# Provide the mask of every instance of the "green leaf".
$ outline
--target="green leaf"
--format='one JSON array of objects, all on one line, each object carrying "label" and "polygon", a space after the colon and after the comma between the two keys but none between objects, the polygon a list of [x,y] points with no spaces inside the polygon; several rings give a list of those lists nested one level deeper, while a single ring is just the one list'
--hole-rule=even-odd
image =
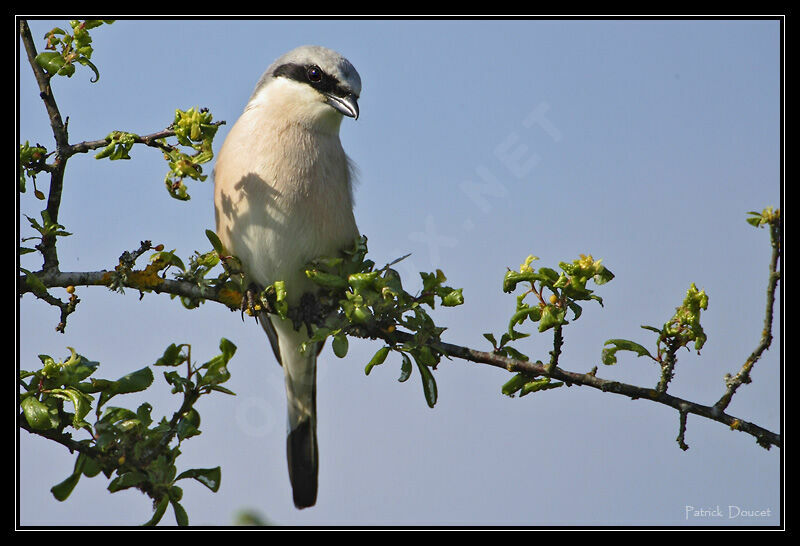
[{"label": "green leaf", "polygon": [[186,359],[181,354],[181,348],[184,345],[178,345],[174,344],[169,345],[162,356],[153,364],[156,366],[177,366],[183,363]]},{"label": "green leaf", "polygon": [[222,244],[219,238],[215,232],[207,229],[205,233],[209,241],[211,242],[212,246],[219,256],[224,256],[224,249]]},{"label": "green leaf", "polygon": [[86,56],[76,58],[77,62],[85,66],[87,66],[93,71],[95,75],[94,79],[90,79],[90,83],[96,83],[99,79],[100,76],[97,68]]},{"label": "green leaf", "polygon": [[107,389],[101,392],[98,404],[98,408],[105,404],[110,398],[118,394],[123,394],[142,391],[148,388],[154,380],[152,371],[148,366],[139,370],[130,373],[111,383]]},{"label": "green leaf", "polygon": [[56,74],[64,65],[65,61],[63,55],[60,53],[52,51],[47,51],[37,54],[35,62],[49,74],[52,75]]},{"label": "green leaf", "polygon": [[230,377],[230,373],[227,368],[227,364],[235,353],[237,349],[235,345],[226,338],[222,338],[220,342],[220,349],[222,354],[215,357],[201,367],[207,370],[200,383],[202,385],[217,385],[226,382]]},{"label": "green leaf", "polygon": [[72,424],[75,428],[88,427],[91,426],[82,419],[88,414],[91,409],[91,403],[93,399],[90,395],[84,393],[73,388],[65,389],[50,389],[49,394],[56,397],[68,400],[74,405],[75,411]]},{"label": "green leaf", "polygon": [[275,311],[282,319],[287,317],[288,310],[287,291],[285,285],[285,281],[276,281],[273,285],[275,293]]},{"label": "green leaf", "polygon": [[538,269],[538,273],[544,276],[547,280],[546,284],[552,284],[557,282],[560,278],[561,274],[551,268],[546,267],[542,267]]},{"label": "green leaf", "polygon": [[190,437],[198,435],[202,432],[198,430],[201,421],[200,416],[196,409],[192,408],[179,420],[177,427],[177,434],[180,441]]},{"label": "green leaf", "polygon": [[207,469],[202,469],[198,468],[187,470],[178,475],[175,481],[187,478],[192,478],[198,481],[207,487],[213,492],[217,492],[220,486],[221,478],[221,469],[219,466]]},{"label": "green leaf", "polygon": [[179,526],[189,526],[189,521],[188,516],[185,510],[180,503],[176,501],[170,500],[174,511],[176,521]]},{"label": "green leaf", "polygon": [[442,305],[447,307],[451,307],[460,305],[464,303],[464,300],[462,292],[463,289],[459,288],[450,292],[442,298]]},{"label": "green leaf", "polygon": [[509,322],[508,332],[511,339],[518,339],[521,333],[514,331],[514,326],[521,324],[525,321],[526,318],[533,322],[541,321],[542,315],[542,310],[538,305],[530,306],[525,305],[513,314]]},{"label": "green leaf", "polygon": [[136,471],[132,471],[118,475],[115,479],[110,482],[107,489],[112,493],[135,486],[143,482],[147,481],[147,475],[141,472]]},{"label": "green leaf", "polygon": [[365,374],[368,375],[374,366],[382,364],[385,360],[388,355],[391,348],[387,346],[383,346],[374,355],[365,368]]},{"label": "green leaf", "polygon": [[35,274],[27,272],[25,278],[25,282],[28,288],[36,295],[42,295],[47,293],[47,288]]},{"label": "green leaf", "polygon": [[23,400],[20,404],[27,422],[35,430],[46,430],[56,428],[59,423],[57,415],[53,413],[53,410],[33,396],[29,396]]},{"label": "green leaf", "polygon": [[654,332],[660,335],[663,333],[663,330],[652,326],[644,325],[639,326],[643,329],[649,330]]},{"label": "green leaf", "polygon": [[[573,302],[569,302],[568,307],[572,310],[574,314],[574,319],[572,320],[576,320],[581,316],[582,312],[582,307],[577,304]],[[601,304],[602,306],[602,301]]]},{"label": "green leaf", "polygon": [[505,352],[507,356],[516,360],[527,361],[529,360],[529,357],[516,349],[510,346],[504,346],[502,350]]},{"label": "green leaf", "polygon": [[355,290],[367,290],[374,289],[376,280],[377,280],[380,273],[379,271],[371,271],[373,272],[361,273],[355,273],[348,276],[348,284]]},{"label": "green leaf", "polygon": [[333,289],[343,289],[347,288],[348,284],[347,280],[337,275],[316,270],[306,270],[305,273],[310,280],[322,287],[330,290]]},{"label": "green leaf", "polygon": [[401,355],[402,359],[401,370],[401,374],[397,381],[401,382],[405,382],[410,376],[412,372],[412,365],[411,360],[406,353],[402,352]]},{"label": "green leaf", "polygon": [[430,368],[417,360],[417,366],[420,372],[422,379],[423,392],[427,403],[430,408],[434,408],[438,397],[437,386]]},{"label": "green leaf", "polygon": [[212,385],[209,390],[216,391],[235,396],[235,392],[231,391],[231,390],[226,388],[219,385]]},{"label": "green leaf", "polygon": [[342,334],[333,337],[332,346],[335,355],[339,358],[344,358],[348,351],[348,340],[346,336]]},{"label": "green leaf", "polygon": [[203,385],[215,385],[226,382],[230,377],[230,373],[227,368],[227,360],[221,355],[216,357],[202,367],[208,369],[202,377],[200,384]]},{"label": "green leaf", "polygon": [[143,525],[145,526],[155,526],[162,518],[169,504],[170,500],[168,495],[164,495],[159,501],[155,509],[154,514],[150,520]]},{"label": "green leaf", "polygon": [[69,386],[74,386],[85,379],[92,375],[99,365],[99,363],[94,361],[90,361],[84,357],[76,354],[73,348],[68,347],[71,353],[71,357],[64,364],[57,379],[62,385]]},{"label": "green leaf", "polygon": [[519,397],[521,397],[533,392],[561,387],[565,383],[559,382],[551,383],[551,379],[548,377],[544,377],[527,383],[522,387]]},{"label": "green leaf", "polygon": [[489,341],[492,345],[493,348],[497,347],[497,344],[495,336],[491,333],[482,333],[483,337]]},{"label": "green leaf", "polygon": [[51,488],[50,490],[53,496],[59,501],[65,501],[74,489],[78,482],[81,476],[80,472],[72,474],[63,481]]},{"label": "green leaf", "polygon": [[565,319],[566,309],[557,307],[552,305],[546,305],[542,310],[538,331],[543,332],[552,327],[566,323]]},{"label": "green leaf", "polygon": [[76,462],[76,470],[80,470],[83,475],[90,478],[95,476],[100,473],[102,469],[96,460],[80,453]]},{"label": "green leaf", "polygon": [[523,373],[517,373],[501,387],[501,391],[503,395],[511,396],[522,388],[527,382],[531,381],[531,377],[527,374]]},{"label": "green leaf", "polygon": [[123,376],[116,381],[114,386],[115,394],[122,394],[142,391],[148,388],[153,382],[153,375],[152,370],[148,367],[143,368],[132,372]]},{"label": "green leaf", "polygon": [[606,365],[611,365],[616,364],[617,360],[616,356],[616,352],[622,350],[635,352],[639,357],[643,356],[647,356],[654,360],[655,359],[646,348],[639,344],[625,339],[610,339],[605,342],[604,345],[612,345],[613,347],[604,348],[601,355],[601,361]]},{"label": "green leaf", "polygon": [[236,345],[229,340],[225,338],[221,338],[219,347],[222,352],[222,355],[226,362],[230,360],[234,355],[237,349]]}]

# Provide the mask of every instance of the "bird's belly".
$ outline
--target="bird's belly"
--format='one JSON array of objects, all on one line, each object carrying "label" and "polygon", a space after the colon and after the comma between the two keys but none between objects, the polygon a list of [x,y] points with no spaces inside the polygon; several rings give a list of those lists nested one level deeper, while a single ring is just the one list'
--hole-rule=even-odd
[{"label": "bird's belly", "polygon": [[342,249],[350,247],[358,236],[349,196],[330,192],[317,195],[275,197],[267,191],[261,200],[251,194],[237,211],[248,218],[247,222],[236,221],[227,232],[226,248],[241,260],[244,270],[252,280],[264,287],[278,280],[285,280],[290,302],[297,301],[303,292],[312,290],[314,286],[305,276],[303,268],[312,259],[324,256],[337,256]]}]

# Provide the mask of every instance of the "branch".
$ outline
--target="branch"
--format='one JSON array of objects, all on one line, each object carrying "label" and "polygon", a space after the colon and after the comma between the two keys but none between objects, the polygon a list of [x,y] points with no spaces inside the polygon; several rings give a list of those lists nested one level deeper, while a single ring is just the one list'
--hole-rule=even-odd
[{"label": "branch", "polygon": [[61,115],[52,92],[50,84],[50,77],[35,60],[37,55],[36,47],[26,20],[20,20],[19,25],[19,31],[26,51],[27,57],[40,90],[40,97],[43,101],[48,113],[53,131],[55,140],[59,149],[63,149],[68,147],[68,135],[67,128],[62,120]]},{"label": "branch", "polygon": [[[143,144],[150,147],[157,148],[163,151],[171,151],[175,147],[158,142],[159,140],[175,136],[176,132],[172,128],[168,128],[145,136],[140,136],[136,135],[133,141],[138,144]],[[109,143],[109,139],[101,139],[92,141],[85,141],[69,146],[67,150],[70,156],[80,153],[86,153],[93,150],[106,147]],[[218,121],[211,124],[217,126],[224,125],[226,121]]]},{"label": "branch", "polygon": [[[159,278],[158,284],[154,286],[144,286],[134,281],[123,282],[123,287],[139,290],[141,292],[150,291],[160,294],[166,294],[193,299],[203,299],[217,302],[230,307],[230,298],[225,298],[218,287],[211,288],[184,281]],[[48,288],[75,286],[103,286],[110,287],[115,277],[115,271],[109,270],[102,270],[93,272],[63,272],[41,271],[33,274]],[[20,296],[25,293],[34,291],[25,283],[25,275],[18,278],[18,292]]]},{"label": "branch", "polygon": [[[629,397],[633,400],[644,399],[671,407],[677,410],[682,416],[681,430],[685,430],[685,415],[691,413],[727,425],[733,430],[737,430],[752,435],[762,447],[768,448],[773,445],[782,448],[782,436],[754,424],[726,413],[714,406],[706,406],[651,389],[597,377],[594,370],[588,373],[572,372],[556,367],[548,373],[549,364],[512,359],[494,353],[475,350],[467,347],[442,342],[432,347],[448,356],[472,362],[485,364],[514,372],[546,377],[562,381],[569,385],[583,385],[603,391]],[[413,340],[413,336],[405,332],[397,331],[389,333],[377,329],[368,331],[366,329],[356,334],[360,337],[373,339],[380,338],[390,343],[405,343]]]},{"label": "branch", "polygon": [[777,270],[777,265],[781,255],[782,245],[781,234],[782,222],[779,217],[775,224],[770,224],[770,229],[772,252],[769,267],[769,277],[767,289],[767,298],[764,322],[760,343],[747,359],[738,373],[732,377],[727,373],[725,378],[727,390],[714,406],[721,411],[726,409],[736,391],[742,384],[751,382],[750,373],[754,365],[760,358],[763,352],[770,347],[772,340],[772,328],[776,287],[781,277],[781,272]]},{"label": "branch", "polygon": [[[69,149],[67,125],[63,122],[50,85],[50,78],[36,61],[37,51],[26,20],[19,20],[19,30],[27,55],[30,64],[40,90],[40,96],[44,103],[50,119],[50,123],[57,147],[54,163],[49,171],[51,176],[47,207],[47,211],[52,222],[57,223],[61,200],[64,172],[69,155],[65,155],[65,150]],[[40,248],[44,259],[43,270],[48,271],[58,271],[58,258],[55,243],[57,237],[53,234],[42,237]]]},{"label": "branch", "polygon": [[68,448],[71,453],[76,451],[92,458],[96,458],[100,456],[102,452],[91,446],[73,439],[71,434],[62,432],[57,430],[37,430],[32,428],[27,421],[23,413],[18,416],[18,423],[20,427],[30,433],[56,442]]},{"label": "branch", "polygon": [[[553,364],[559,353],[555,350],[551,360],[546,364],[505,357],[496,353],[480,351],[444,342],[433,344],[433,349],[449,356],[472,362],[490,365],[513,372],[521,372],[535,377],[542,376],[562,381],[569,385],[583,385],[605,392],[626,396],[633,400],[645,399],[671,407],[678,411],[681,417],[681,431],[685,431],[685,416],[691,413],[726,425],[733,429],[752,435],[762,447],[768,448],[773,445],[782,448],[782,436],[762,427],[724,412],[724,408],[703,405],[680,398],[652,388],[646,388],[597,377],[595,369],[588,373],[578,373],[565,370]],[[231,309],[237,308],[230,294],[222,294],[221,287],[204,287],[189,282],[159,278],[158,284],[145,287],[131,281],[124,282],[125,287],[145,291],[168,294],[198,300],[209,300],[224,304]],[[35,274],[45,287],[90,286],[111,286],[115,271],[79,272],[49,272],[43,271]],[[382,339],[391,345],[412,342],[415,336],[400,330],[389,331],[367,325],[353,331],[352,335],[363,338]],[[32,292],[21,276],[19,283],[19,293]],[[679,443],[683,447],[683,433],[679,437]]]},{"label": "branch", "polygon": [[[569,385],[585,385],[606,392],[627,396],[633,400],[646,399],[672,407],[682,413],[691,413],[728,425],[733,429],[745,432],[755,437],[759,444],[765,447],[772,445],[782,448],[782,440],[781,436],[761,427],[725,413],[714,406],[706,406],[692,402],[664,393],[659,393],[652,389],[644,388],[601,378],[591,373],[584,374],[566,371],[556,367],[548,377],[563,381]],[[510,359],[500,356],[450,344],[443,343],[442,347],[446,354],[474,362],[483,363],[513,371],[543,376],[547,375],[545,365]]]}]

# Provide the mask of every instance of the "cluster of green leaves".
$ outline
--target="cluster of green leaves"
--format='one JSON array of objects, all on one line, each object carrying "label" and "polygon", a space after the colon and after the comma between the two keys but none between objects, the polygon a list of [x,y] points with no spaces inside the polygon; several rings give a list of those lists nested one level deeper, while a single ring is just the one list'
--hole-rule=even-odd
[{"label": "cluster of green leaves", "polygon": [[129,153],[139,136],[133,133],[118,131],[112,131],[106,138],[108,145],[95,155],[95,159],[102,159],[107,157],[111,160],[127,160],[131,159]]},{"label": "cluster of green leaves", "polygon": [[777,210],[772,207],[767,207],[761,212],[751,211],[747,213],[749,217],[745,220],[754,227],[761,227],[765,225],[777,226],[780,222],[781,216],[781,210],[777,208]]},{"label": "cluster of green leaves", "polygon": [[[41,240],[45,238],[54,238],[62,236],[71,236],[70,232],[65,231],[65,227],[57,222],[53,222],[47,210],[42,210],[40,214],[41,218],[41,222],[27,215],[24,216],[28,219],[30,226],[40,235],[31,237],[25,237],[20,240],[23,242],[34,240]],[[19,251],[21,255],[37,251],[28,247],[20,247]]]},{"label": "cluster of green leaves", "polygon": [[[70,348],[71,355],[64,363],[46,355],[39,355],[43,367],[34,371],[20,371],[20,406],[27,428],[33,432],[72,441],[71,435],[63,432],[68,427],[89,432],[90,438],[77,441],[79,451],[72,474],[50,490],[58,501],[66,500],[82,476],[93,477],[102,472],[110,481],[108,488],[111,493],[134,487],[148,495],[154,501],[154,516],[146,523],[153,526],[160,521],[168,506],[172,504],[177,524],[188,525],[188,517],[180,502],[183,492],[176,482],[192,477],[216,493],[220,484],[220,468],[193,468],[178,474],[176,464],[182,441],[200,433],[200,415],[194,406],[200,397],[213,391],[235,394],[221,385],[231,377],[227,367],[237,348],[224,337],[220,344],[221,353],[200,366],[192,365],[189,345],[170,345],[154,365],[176,369],[186,363],[186,374],[182,375],[175,370],[166,371],[163,376],[174,394],[183,394],[183,403],[170,420],[164,417],[156,423],[151,415],[152,407],[149,403],[142,403],[135,411],[121,407],[105,406],[116,395],[142,391],[151,386],[154,376],[151,367],[145,367],[113,381],[92,377],[100,364],[77,354]],[[97,395],[96,421],[93,425],[86,421]]]},{"label": "cluster of green leaves", "polygon": [[[428,406],[434,407],[439,393],[431,370],[436,368],[443,355],[436,347],[445,328],[436,325],[427,310],[435,308],[437,302],[446,308],[463,304],[462,290],[445,285],[446,278],[440,269],[431,273],[421,273],[422,288],[419,294],[413,295],[404,290],[399,273],[391,267],[403,258],[379,268],[367,257],[367,238],[362,236],[352,248],[345,251],[339,256],[318,258],[307,266],[304,274],[320,288],[317,298],[322,310],[313,326],[313,333],[307,344],[322,342],[331,337],[334,353],[341,359],[348,353],[348,336],[382,338],[387,344],[379,349],[365,366],[365,373],[369,374],[374,367],[383,364],[391,352],[398,352],[401,358],[400,382],[408,381],[413,369],[412,359],[421,375],[424,395]],[[262,294],[264,306],[298,322],[298,318],[286,304],[286,287],[280,282],[269,286]],[[395,332],[405,332],[401,339]]]},{"label": "cluster of green leaves", "polygon": [[212,142],[219,125],[212,123],[213,116],[206,108],[198,109],[193,107],[185,111],[178,109],[171,127],[174,131],[180,145],[191,148],[194,152],[190,155],[175,146],[167,146],[166,142],[162,140],[163,147],[170,169],[165,178],[165,184],[171,196],[180,200],[188,200],[190,197],[183,181],[187,177],[195,180],[204,181],[208,176],[203,174],[202,166],[213,158]]},{"label": "cluster of green leaves", "polygon": [[47,150],[39,144],[31,146],[27,140],[24,144],[19,146],[19,162],[20,166],[19,175],[19,193],[25,193],[26,189],[26,179],[30,177],[34,185],[34,191],[36,198],[42,200],[46,197],[40,190],[36,189],[36,175],[42,170],[45,159],[47,155]]},{"label": "cluster of green leaves", "polygon": [[[548,267],[535,268],[531,265],[538,257],[529,255],[518,271],[508,270],[503,278],[503,292],[513,293],[521,283],[528,288],[517,296],[515,311],[509,321],[507,331],[502,334],[499,343],[493,334],[485,332],[484,337],[492,344],[494,353],[519,360],[528,361],[529,357],[508,344],[531,335],[515,329],[527,321],[538,324],[537,329],[540,333],[552,329],[556,331],[554,342],[557,346],[551,354],[551,361],[554,366],[561,341],[561,328],[570,323],[566,320],[568,309],[573,315],[573,320],[577,320],[582,314],[582,308],[579,302],[595,300],[602,305],[602,299],[586,286],[591,279],[597,285],[605,284],[614,278],[614,274],[602,264],[602,260],[596,260],[590,255],[582,255],[571,262],[559,262],[560,272]],[[519,373],[501,387],[502,393],[511,396],[518,392],[522,396],[534,392],[560,387],[562,383],[550,381],[550,377],[536,377],[523,373]]]},{"label": "cluster of green leaves", "polygon": [[616,353],[621,350],[635,352],[639,357],[645,356],[662,365],[668,361],[674,360],[675,354],[679,349],[693,343],[695,350],[700,351],[706,341],[707,337],[700,323],[701,311],[708,308],[708,297],[704,290],[698,290],[693,282],[687,291],[684,301],[676,310],[673,316],[659,328],[642,324],[641,328],[657,333],[655,357],[642,345],[626,339],[611,339],[606,341],[601,356],[602,363],[606,365],[614,365],[617,361]]},{"label": "cluster of green leaves", "polygon": [[[591,280],[601,286],[615,277],[599,260],[594,260],[591,255],[584,255],[570,263],[560,262],[561,273],[548,267],[534,268],[530,265],[537,258],[531,254],[520,267],[519,271],[508,270],[503,280],[503,292],[512,293],[521,282],[529,285],[529,289],[517,297],[516,311],[509,321],[508,331],[511,341],[530,335],[516,331],[514,327],[523,324],[525,319],[538,324],[538,331],[543,332],[553,327],[567,324],[566,318],[567,310],[571,310],[576,321],[580,316],[583,308],[576,302],[594,300],[602,304],[602,299],[585,286]],[[537,300],[530,304],[525,301],[530,294],[536,295]],[[545,300],[545,288],[551,295]],[[539,284],[538,290],[535,283]]]},{"label": "cluster of green leaves", "polygon": [[[169,195],[179,200],[189,200],[190,196],[184,180],[188,178],[200,181],[206,180],[208,176],[203,174],[202,165],[214,158],[212,146],[213,139],[219,127],[219,123],[214,123],[212,114],[206,109],[192,107],[185,111],[177,109],[171,126],[179,145],[168,144],[167,138],[156,139],[151,143],[162,150],[169,169],[165,177],[165,184]],[[129,153],[136,142],[144,142],[140,136],[130,132],[114,131],[105,138],[107,145],[95,155],[96,159],[124,160],[131,159]],[[192,150],[188,154],[181,146]]]},{"label": "cluster of green leaves", "polygon": [[44,52],[37,54],[35,61],[51,76],[58,75],[70,77],[75,73],[75,63],[87,66],[94,72],[95,76],[92,82],[96,82],[99,78],[99,72],[97,68],[90,60],[93,52],[92,41],[89,31],[104,24],[112,24],[114,20],[87,20],[83,21],[71,20],[69,23],[72,31],[71,33],[59,27],[54,28],[44,35],[47,42]]}]

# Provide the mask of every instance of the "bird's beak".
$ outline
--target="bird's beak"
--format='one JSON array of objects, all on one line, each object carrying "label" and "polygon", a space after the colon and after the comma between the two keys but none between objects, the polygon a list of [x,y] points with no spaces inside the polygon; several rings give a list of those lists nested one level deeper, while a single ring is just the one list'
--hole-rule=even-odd
[{"label": "bird's beak", "polygon": [[348,94],[344,96],[339,96],[332,94],[326,94],[327,103],[344,115],[356,119],[359,117],[359,109],[356,97],[352,94]]}]

